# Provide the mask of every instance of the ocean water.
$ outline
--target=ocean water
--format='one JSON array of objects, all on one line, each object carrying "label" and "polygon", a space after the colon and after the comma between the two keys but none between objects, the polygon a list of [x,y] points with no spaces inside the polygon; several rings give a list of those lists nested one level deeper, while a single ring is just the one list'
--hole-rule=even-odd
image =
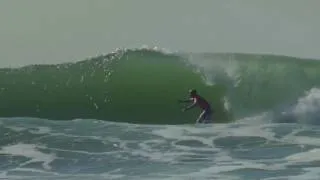
[{"label": "ocean water", "polygon": [[[0,179],[52,179],[56,180],[107,179],[131,180],[146,179],[190,180],[195,179],[255,180],[259,179],[268,180],[316,180],[320,179],[320,132],[319,128],[320,90],[320,64],[318,60],[294,58],[285,56],[229,53],[170,53],[157,50],[143,49],[118,51],[74,63],[51,65],[35,65],[13,69],[0,69]],[[204,96],[210,100],[215,110],[215,124],[193,124],[199,113],[197,109],[182,113],[176,99],[186,97],[188,88],[196,88]]]}]

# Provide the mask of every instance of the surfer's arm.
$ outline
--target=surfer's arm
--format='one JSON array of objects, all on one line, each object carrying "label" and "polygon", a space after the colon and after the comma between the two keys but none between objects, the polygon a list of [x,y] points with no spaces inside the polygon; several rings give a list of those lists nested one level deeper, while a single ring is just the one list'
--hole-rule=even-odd
[{"label": "surfer's arm", "polygon": [[179,103],[189,103],[193,102],[193,99],[191,97],[190,99],[184,100],[178,100]]},{"label": "surfer's arm", "polygon": [[184,111],[188,110],[196,106],[197,105],[197,101],[195,100],[190,100],[194,102],[193,103],[182,110]]},{"label": "surfer's arm", "polygon": [[196,106],[196,103],[195,102],[185,108],[184,110],[188,110]]}]

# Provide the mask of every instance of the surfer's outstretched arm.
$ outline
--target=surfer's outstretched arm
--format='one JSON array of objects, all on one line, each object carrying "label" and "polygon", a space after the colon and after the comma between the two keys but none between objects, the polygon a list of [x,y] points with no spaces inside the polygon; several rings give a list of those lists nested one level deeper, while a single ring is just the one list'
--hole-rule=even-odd
[{"label": "surfer's outstretched arm", "polygon": [[192,104],[181,110],[184,111],[189,110],[190,109],[196,106],[196,104],[198,103],[194,102]]},{"label": "surfer's outstretched arm", "polygon": [[189,103],[193,102],[193,99],[189,99],[185,100],[178,100],[179,103]]}]

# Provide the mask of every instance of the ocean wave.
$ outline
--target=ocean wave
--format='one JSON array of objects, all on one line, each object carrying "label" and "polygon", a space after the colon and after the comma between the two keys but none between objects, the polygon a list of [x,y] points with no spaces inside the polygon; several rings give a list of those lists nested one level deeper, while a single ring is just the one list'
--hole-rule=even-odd
[{"label": "ocean wave", "polygon": [[49,65],[33,65],[12,69],[8,68],[0,69],[0,104],[2,117],[35,117],[59,120],[69,120],[77,118],[96,119],[121,122],[152,124],[177,124],[194,123],[200,111],[194,110],[184,113],[180,111],[181,107],[176,100],[186,97],[188,89],[195,88],[212,103],[215,113],[215,121],[220,122],[226,122],[270,111],[280,111],[296,104],[306,91],[319,87],[320,69],[320,61],[283,56],[230,53],[175,53],[156,48],[143,48],[139,49],[119,49],[111,53],[72,63]]}]

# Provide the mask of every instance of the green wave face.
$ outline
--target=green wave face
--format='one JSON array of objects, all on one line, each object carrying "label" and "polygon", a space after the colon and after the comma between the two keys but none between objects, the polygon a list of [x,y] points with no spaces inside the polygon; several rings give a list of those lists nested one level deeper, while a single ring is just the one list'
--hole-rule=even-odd
[{"label": "green wave face", "polygon": [[195,72],[193,66],[189,66],[185,59],[175,55],[168,55],[158,52],[146,50],[127,50],[74,63],[54,65],[34,65],[16,69],[1,69],[0,74],[0,113],[2,117],[38,117],[59,120],[68,120],[76,118],[88,118],[122,122],[154,124],[173,124],[194,123],[201,110],[196,109],[181,113],[182,106],[178,104],[177,99],[187,98],[188,89],[193,88],[197,89],[199,93],[210,101],[215,111],[215,118],[217,122],[225,122],[230,120],[231,115],[224,108],[223,99],[226,91],[223,85],[208,86],[203,80],[201,74]]},{"label": "green wave face", "polygon": [[[97,119],[121,122],[152,124],[181,124],[194,123],[201,110],[196,108],[186,112],[181,112],[182,105],[177,102],[178,99],[188,98],[188,89],[195,88],[204,97],[210,101],[215,111],[214,117],[217,122],[225,122],[267,111],[280,110],[294,104],[311,89],[320,87],[320,61],[281,56],[225,53],[179,54],[165,54],[160,52],[148,50],[124,50],[78,62],[54,65],[35,65],[14,69],[0,69],[0,113],[2,117],[37,117],[58,120],[68,120],[76,118]],[[225,104],[230,105],[225,109]]]}]

